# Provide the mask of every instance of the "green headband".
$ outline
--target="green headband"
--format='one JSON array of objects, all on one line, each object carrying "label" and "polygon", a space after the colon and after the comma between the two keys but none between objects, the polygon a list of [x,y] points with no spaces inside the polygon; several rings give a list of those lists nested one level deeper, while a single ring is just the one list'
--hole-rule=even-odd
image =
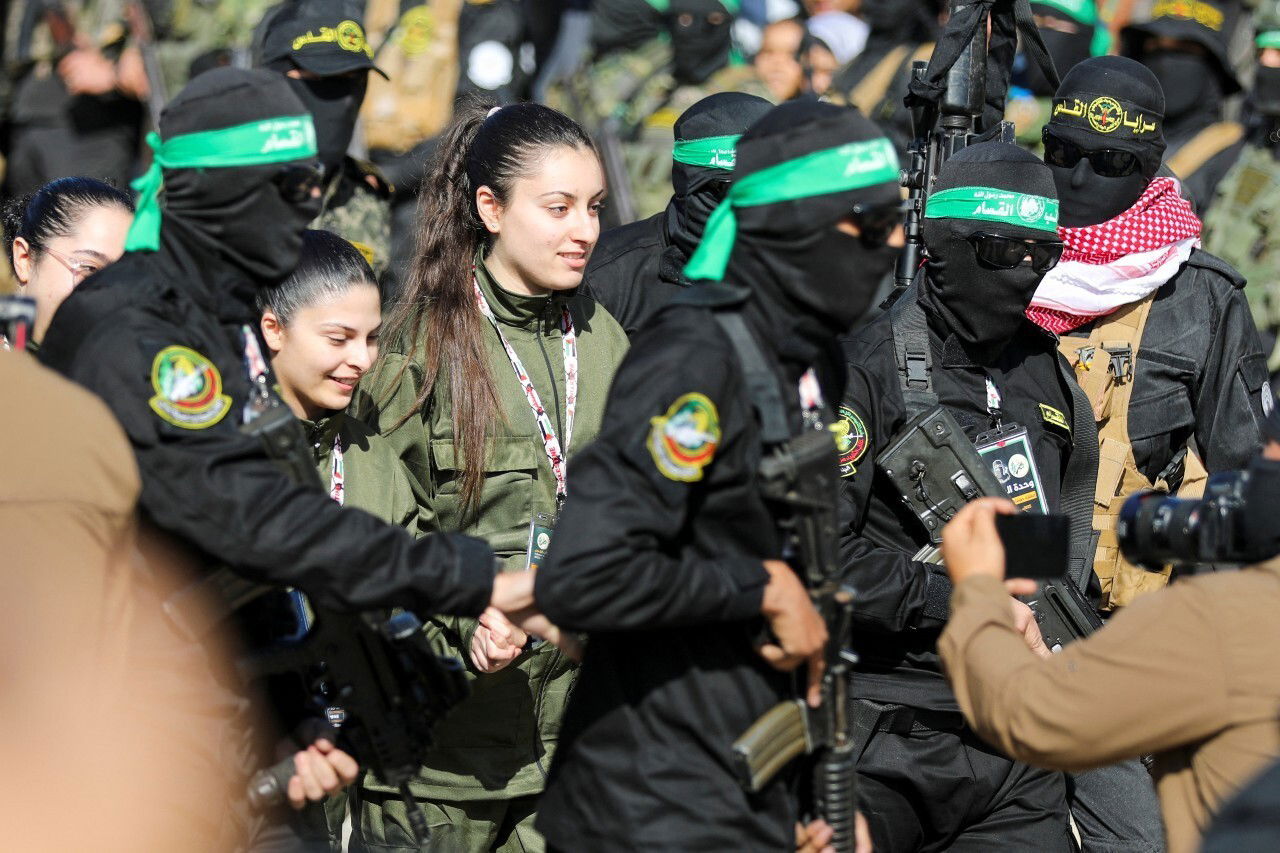
[{"label": "green headband", "polygon": [[131,184],[139,195],[135,216],[126,238],[125,251],[153,251],[158,250],[161,220],[159,193],[163,183],[162,169],[203,168],[227,168],[293,161],[316,156],[317,150],[314,126],[311,115],[265,119],[231,127],[176,136],[162,142],[155,131],[148,134],[147,141],[154,154],[149,170]]},{"label": "green headband", "polygon": [[1280,48],[1280,30],[1258,32],[1255,42],[1257,48]]},{"label": "green headband", "polygon": [[854,190],[882,183],[897,183],[899,170],[897,155],[890,140],[884,137],[851,143],[801,156],[742,177],[733,184],[727,196],[711,214],[699,246],[683,271],[690,280],[722,280],[737,234],[736,208],[771,204]]},{"label": "green headband", "polygon": [[1057,234],[1059,201],[1041,196],[985,187],[968,186],[938,191],[927,197],[924,217],[928,219],[949,218],[998,222]]},{"label": "green headband", "polygon": [[1035,0],[1036,4],[1050,7],[1055,9],[1079,23],[1087,25],[1095,25],[1098,19],[1096,4],[1091,0]]},{"label": "green headband", "polygon": [[[647,4],[656,11],[665,16],[670,10],[671,0],[646,0]],[[741,0],[719,0],[729,14],[736,16],[740,10]]]},{"label": "green headband", "polygon": [[729,135],[688,140],[676,140],[673,151],[673,158],[676,162],[696,166],[732,170],[736,160],[736,144],[741,134]]}]

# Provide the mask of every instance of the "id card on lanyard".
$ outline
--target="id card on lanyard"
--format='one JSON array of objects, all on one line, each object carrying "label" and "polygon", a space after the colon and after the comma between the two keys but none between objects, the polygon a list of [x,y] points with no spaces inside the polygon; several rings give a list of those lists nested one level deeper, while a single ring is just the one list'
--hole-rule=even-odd
[{"label": "id card on lanyard", "polygon": [[988,411],[996,421],[996,427],[977,436],[975,443],[976,449],[1005,491],[1006,496],[1023,512],[1047,514],[1048,510],[1040,475],[1027,429],[1015,423],[1004,423],[1001,416],[1001,397],[990,376],[986,377]]}]

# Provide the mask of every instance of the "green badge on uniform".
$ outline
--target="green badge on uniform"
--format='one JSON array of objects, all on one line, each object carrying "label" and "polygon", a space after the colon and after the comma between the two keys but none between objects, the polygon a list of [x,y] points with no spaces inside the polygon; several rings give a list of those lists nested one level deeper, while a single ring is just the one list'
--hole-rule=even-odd
[{"label": "green badge on uniform", "polygon": [[222,377],[210,360],[190,348],[173,345],[160,350],[154,358],[151,370],[151,383],[155,393],[149,400],[150,407],[165,421],[183,429],[203,429],[218,423],[230,409],[231,398],[222,392]]},{"label": "green badge on uniform", "polygon": [[1059,427],[1069,433],[1072,431],[1071,426],[1067,418],[1060,410],[1042,403],[1038,407],[1043,420],[1047,423]]},{"label": "green badge on uniform", "polygon": [[849,407],[842,405],[838,407],[839,418],[831,427],[835,437],[839,458],[840,477],[849,477],[856,473],[855,463],[864,455],[869,445],[868,431],[861,417]]},{"label": "green badge on uniform", "polygon": [[681,396],[672,403],[664,416],[651,418],[651,427],[648,440],[648,448],[660,473],[669,479],[680,482],[694,482],[702,479],[704,469],[713,459],[721,437],[718,410],[709,398],[699,393],[690,393]]}]

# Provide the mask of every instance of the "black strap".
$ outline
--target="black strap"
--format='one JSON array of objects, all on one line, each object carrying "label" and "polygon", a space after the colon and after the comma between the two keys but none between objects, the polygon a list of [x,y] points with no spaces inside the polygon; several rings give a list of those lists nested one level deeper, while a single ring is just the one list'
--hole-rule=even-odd
[{"label": "black strap", "polygon": [[1092,574],[1096,540],[1092,526],[1093,505],[1098,469],[1099,450],[1097,428],[1091,403],[1076,379],[1064,356],[1056,352],[1060,375],[1072,398],[1072,448],[1062,486],[1060,510],[1069,517],[1070,525],[1068,574],[1080,590],[1086,590]]},{"label": "black strap", "polygon": [[939,405],[939,399],[932,386],[932,364],[926,315],[917,300],[918,286],[914,281],[889,310],[899,380],[909,420]]},{"label": "black strap", "polygon": [[759,418],[762,441],[766,444],[779,444],[787,441],[791,436],[787,413],[777,378],[756,341],[739,312],[732,310],[714,311],[714,317],[728,337],[738,356],[748,393]]}]

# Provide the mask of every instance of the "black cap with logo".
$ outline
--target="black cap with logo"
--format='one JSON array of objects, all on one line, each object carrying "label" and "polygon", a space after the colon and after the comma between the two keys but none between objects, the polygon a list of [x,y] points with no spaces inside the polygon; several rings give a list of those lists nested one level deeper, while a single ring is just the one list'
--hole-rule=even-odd
[{"label": "black cap with logo", "polygon": [[1224,94],[1229,95],[1241,91],[1242,86],[1233,69],[1228,53],[1228,46],[1239,20],[1240,8],[1236,0],[1156,0],[1152,7],[1152,19],[1145,23],[1127,25],[1121,32],[1123,55],[1138,58],[1143,54],[1143,39],[1150,37],[1164,37],[1192,42],[1203,47],[1222,79]]},{"label": "black cap with logo", "polygon": [[302,69],[323,77],[338,75],[362,69],[375,71],[387,77],[373,62],[373,50],[366,39],[363,23],[363,5],[349,0],[301,0],[301,2],[287,2],[268,22],[263,36],[261,62],[268,66],[279,60],[288,59]]}]

